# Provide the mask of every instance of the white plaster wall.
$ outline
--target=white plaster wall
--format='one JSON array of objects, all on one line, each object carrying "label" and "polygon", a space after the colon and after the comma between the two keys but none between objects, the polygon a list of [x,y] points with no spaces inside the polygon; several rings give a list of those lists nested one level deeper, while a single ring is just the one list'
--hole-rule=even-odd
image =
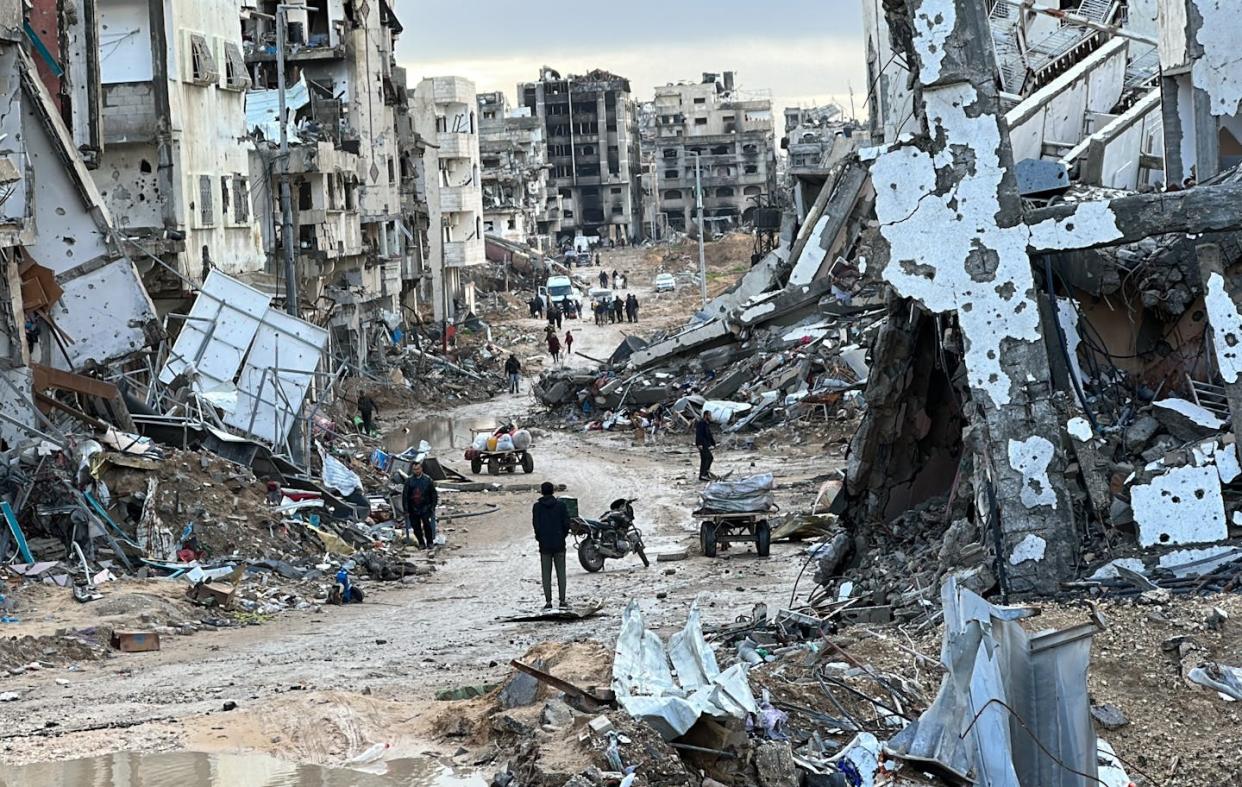
[{"label": "white plaster wall", "polygon": [[[1163,122],[1158,105],[1144,119],[1116,137],[1105,147],[1102,170],[1102,186],[1130,190],[1136,189],[1140,183],[1139,157],[1141,153],[1158,156],[1163,156]],[[1161,174],[1145,179],[1149,181],[1164,179]]]},{"label": "white plaster wall", "polygon": [[1187,13],[1186,3],[1191,0],[1165,0],[1158,3],[1159,47],[1161,67],[1166,70],[1175,69],[1187,64],[1187,41],[1186,37]]},{"label": "white plaster wall", "polygon": [[[197,278],[200,273],[201,246],[208,246],[214,263],[227,273],[237,274],[264,270],[265,265],[260,228],[255,220],[237,228],[222,216],[219,189],[220,176],[249,175],[249,144],[246,140],[245,93],[221,89],[218,85],[202,87],[189,82],[188,32],[205,34],[216,55],[218,70],[224,75],[222,42],[229,41],[242,47],[237,0],[173,0],[168,18],[170,103],[173,137],[176,143],[177,171],[181,193],[176,203],[178,224],[187,231],[185,272]],[[213,228],[197,228],[198,176],[211,175],[215,187],[213,206],[216,216]],[[255,204],[251,199],[251,218]]]},{"label": "white plaster wall", "polygon": [[158,156],[154,145],[127,145],[110,147],[99,168],[91,173],[113,217],[117,229],[162,227],[161,203],[165,195],[161,194],[157,172]]},{"label": "white plaster wall", "polygon": [[148,0],[98,0],[100,48],[100,75],[102,84],[149,81],[153,78],[152,45]]}]

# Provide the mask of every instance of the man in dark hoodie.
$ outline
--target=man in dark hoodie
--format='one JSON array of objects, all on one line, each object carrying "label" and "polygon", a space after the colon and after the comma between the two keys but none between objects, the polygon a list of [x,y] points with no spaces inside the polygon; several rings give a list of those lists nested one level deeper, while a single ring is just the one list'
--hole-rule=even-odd
[{"label": "man in dark hoodie", "polygon": [[551,579],[554,566],[556,571],[559,595],[559,607],[566,610],[569,606],[566,597],[566,540],[569,533],[570,516],[565,503],[554,496],[555,488],[551,482],[544,482],[541,486],[541,497],[533,506],[532,517],[534,533],[539,546],[542,572],[542,583],[545,599],[544,611],[552,611]]},{"label": "man in dark hoodie", "polygon": [[435,509],[438,503],[438,493],[433,480],[424,471],[423,465],[420,461],[412,466],[412,474],[406,480],[403,487],[403,503],[406,520],[405,535],[408,543],[412,529],[415,538],[421,549],[431,549],[435,544]]},{"label": "man in dark hoodie", "polygon": [[712,417],[710,412],[705,409],[696,423],[695,434],[695,444],[700,456],[699,481],[711,481],[712,477],[710,472],[714,457],[711,449],[717,445],[711,430]]}]

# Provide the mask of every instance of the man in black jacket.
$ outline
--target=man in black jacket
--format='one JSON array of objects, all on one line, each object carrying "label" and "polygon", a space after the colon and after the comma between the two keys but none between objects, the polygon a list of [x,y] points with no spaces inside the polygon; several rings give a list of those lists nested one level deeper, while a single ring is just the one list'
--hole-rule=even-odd
[{"label": "man in black jacket", "polygon": [[438,494],[433,480],[425,474],[421,462],[413,464],[412,475],[407,478],[403,487],[403,502],[406,522],[405,535],[408,543],[412,532],[421,549],[431,549],[435,543],[435,509],[438,504]]},{"label": "man in black jacket", "polygon": [[519,385],[521,365],[515,354],[511,354],[505,363],[504,367],[509,383],[510,389],[510,393],[515,394],[519,393]]},{"label": "man in black jacket", "polygon": [[552,610],[551,580],[552,568],[556,569],[560,608],[567,609],[569,605],[566,599],[566,542],[569,532],[570,517],[565,503],[554,496],[554,485],[545,481],[541,486],[541,498],[533,505],[532,516],[533,530],[540,549],[542,576],[542,583],[545,599],[544,612]]},{"label": "man in black jacket", "polygon": [[358,410],[361,417],[364,433],[369,436],[373,434],[374,428],[373,416],[377,413],[378,409],[374,401],[366,393],[362,393],[359,397],[358,402]]},{"label": "man in black jacket", "polygon": [[712,479],[710,471],[714,458],[711,450],[716,444],[711,428],[711,413],[704,410],[700,418],[696,423],[695,434],[695,443],[700,455],[699,481],[708,481]]}]

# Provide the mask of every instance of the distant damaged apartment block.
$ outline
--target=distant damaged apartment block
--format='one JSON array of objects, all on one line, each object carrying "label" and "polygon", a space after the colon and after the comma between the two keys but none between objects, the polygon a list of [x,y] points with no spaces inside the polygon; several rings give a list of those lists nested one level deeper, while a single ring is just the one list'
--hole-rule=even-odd
[{"label": "distant damaged apartment block", "polygon": [[479,94],[478,101],[485,234],[541,250],[552,249],[561,225],[561,198],[558,190],[552,186],[545,124],[535,117],[530,107],[512,108],[503,91]]},{"label": "distant damaged apartment block", "polygon": [[[1180,533],[1201,520],[1223,522],[1219,475],[1189,472],[1215,462],[1216,450],[1203,445],[1179,463],[1159,452],[1145,465],[1127,466],[1121,434],[1133,423],[1136,402],[1208,392],[1223,371],[1228,403],[1242,409],[1233,347],[1242,328],[1228,270],[1239,257],[1240,188],[1233,173],[1208,181],[1230,161],[1242,70],[1230,60],[1240,23],[1215,2],[1130,3],[1128,20],[1111,4],[1084,2],[1069,15],[1043,13],[1043,4],[972,0],[907,0],[885,4],[885,16],[872,15],[867,47],[879,98],[873,103],[872,134],[879,144],[860,155],[869,164],[877,224],[868,267],[931,319],[896,302],[874,348],[867,416],[853,443],[847,483],[857,516],[889,518],[938,494],[968,495],[982,538],[995,545],[1003,587],[1012,592],[1054,592],[1078,571],[1082,518],[1124,523],[1131,506],[1138,525],[1164,518],[1165,529],[1152,537],[1157,545],[1211,542],[1223,531]],[[1185,441],[1213,436],[1212,419],[1197,400],[1158,409],[1170,433]],[[1209,286],[1206,312],[1214,330],[1216,363],[1206,368],[1188,355],[1205,341],[1204,319],[1185,308],[1201,291],[1200,276]],[[1137,284],[1153,281],[1127,325],[1107,295],[1128,300],[1118,268]],[[1185,236],[1207,232],[1219,245],[1197,251]],[[1188,294],[1173,304],[1160,294],[1187,281]],[[1177,345],[1155,333],[1161,324],[1177,323]],[[1129,385],[1134,401],[1118,399],[1117,384]],[[909,80],[893,78],[899,63],[910,66]],[[1087,186],[1153,193],[1127,194]]]}]

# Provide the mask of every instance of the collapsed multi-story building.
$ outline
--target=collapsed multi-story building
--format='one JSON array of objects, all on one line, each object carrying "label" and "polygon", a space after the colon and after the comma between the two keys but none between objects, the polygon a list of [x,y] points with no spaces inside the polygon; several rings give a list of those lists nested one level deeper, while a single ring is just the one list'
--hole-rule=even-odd
[{"label": "collapsed multi-story building", "polygon": [[858,148],[862,134],[856,123],[846,116],[844,110],[836,103],[811,108],[797,107],[787,107],[784,112],[785,133],[780,146],[787,151],[789,171],[827,169]]},{"label": "collapsed multi-story building", "polygon": [[143,286],[118,227],[78,148],[83,145],[93,156],[99,149],[88,144],[92,134],[99,134],[100,82],[85,78],[84,67],[69,71],[62,64],[89,60],[85,49],[76,49],[72,59],[60,52],[60,37],[89,43],[93,35],[81,17],[64,18],[53,3],[31,11],[51,46],[25,22],[23,4],[15,0],[0,0],[0,270],[0,447],[47,436],[48,393],[55,389],[102,392],[119,399],[117,389],[78,376],[77,372],[123,369],[159,340],[161,334],[154,305]]},{"label": "collapsed multi-story building", "polygon": [[628,79],[601,70],[563,78],[556,70],[544,67],[538,81],[517,85],[519,104],[528,109],[546,128],[551,180],[561,199],[559,239],[565,241],[577,235],[596,236],[604,241],[635,241],[642,237],[642,197],[640,183],[640,145],[637,110]]},{"label": "collapsed multi-story building", "polygon": [[771,195],[776,183],[777,168],[771,98],[765,93],[737,89],[734,72],[724,72],[720,80],[717,74],[704,74],[700,83],[669,85],[655,88],[653,137],[647,142],[653,152],[651,160],[658,175],[658,212],[672,229],[684,231],[696,220],[696,188],[701,185],[704,223],[719,231],[750,222],[763,197]]},{"label": "collapsed multi-story building", "polygon": [[436,320],[451,319],[474,309],[473,285],[462,276],[465,269],[485,263],[482,178],[480,169],[479,134],[475,85],[470,80],[459,77],[435,77],[422,80],[413,92],[411,114],[416,133],[429,143],[424,152],[423,167],[430,232],[426,271],[432,283],[431,306]]},{"label": "collapsed multi-story building", "polygon": [[279,151],[278,3],[262,0],[244,14],[244,55],[253,87],[248,97],[249,125],[255,136],[254,181],[265,184],[255,192],[254,203],[267,263],[263,274],[247,278],[282,294],[284,244],[280,182],[285,175],[291,179],[295,265],[298,277],[299,311],[329,327],[334,355],[356,363],[365,362],[369,348],[382,337],[399,311],[402,293],[414,292],[422,271],[422,244],[411,228],[418,222],[408,195],[414,172],[409,162],[413,137],[399,133],[398,118],[407,112],[405,73],[393,63],[393,45],[402,28],[388,4],[323,4],[318,8],[284,7],[288,31],[283,55],[289,155]]},{"label": "collapsed multi-story building", "polygon": [[[186,281],[201,282],[212,266],[234,275],[264,270],[266,262],[255,216],[251,214],[250,146],[245,121],[246,92],[251,84],[243,56],[237,3],[225,0],[159,2],[155,0],[110,0],[93,4],[84,24],[93,31],[71,49],[77,52],[66,67],[74,84],[90,84],[97,78],[101,89],[96,112],[83,112],[74,118],[75,135],[98,140],[91,152],[95,168],[92,173],[132,255],[142,263],[146,285],[155,299],[179,299],[188,292]],[[40,3],[61,18],[73,18],[64,2]]]},{"label": "collapsed multi-story building", "polygon": [[542,250],[548,249],[560,228],[561,197],[558,191],[551,186],[545,126],[527,107],[513,109],[502,91],[478,95],[478,109],[483,195],[483,224],[485,233]]}]

